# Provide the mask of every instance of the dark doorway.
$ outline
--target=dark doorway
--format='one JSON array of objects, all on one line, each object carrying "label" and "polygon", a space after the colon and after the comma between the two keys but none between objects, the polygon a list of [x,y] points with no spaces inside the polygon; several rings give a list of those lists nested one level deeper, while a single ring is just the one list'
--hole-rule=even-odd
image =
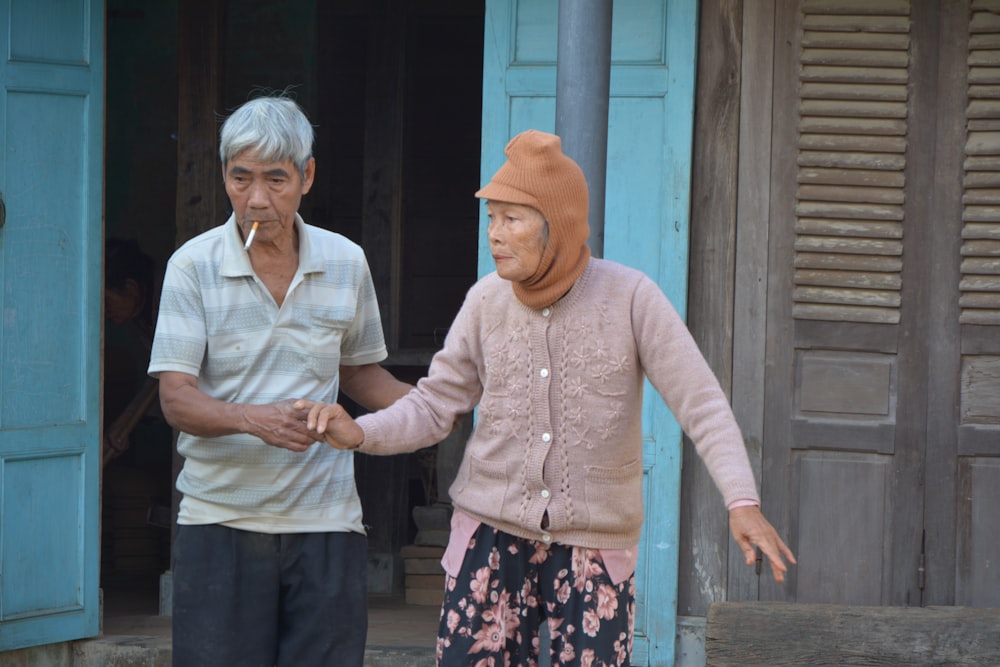
[{"label": "dark doorway", "polygon": [[[476,275],[479,203],[472,196],[479,184],[484,2],[433,0],[295,0],[280,3],[254,0],[219,4],[219,107],[213,110],[220,120],[254,90],[291,90],[316,127],[317,181],[300,210],[306,222],[341,233],[365,248],[378,292],[390,355],[385,365],[411,382],[423,375]],[[179,67],[178,45],[188,30],[181,0],[151,4],[137,0],[107,0],[106,237],[133,241],[154,263],[154,294],[169,254],[184,239],[177,232],[178,151],[185,139],[178,131],[178,100],[190,84]],[[125,605],[134,613],[157,613],[160,576],[168,570],[174,470],[169,462],[172,445],[153,403],[143,418],[158,435],[132,430],[128,452],[106,464],[103,484],[102,579],[107,609]],[[374,560],[392,563],[413,535],[411,507],[428,502],[419,473],[427,463],[404,456],[381,459],[358,457],[356,471]],[[109,344],[105,347],[106,399],[121,353]],[[203,230],[222,223],[229,212],[222,201],[213,217],[198,223]],[[380,592],[398,592],[402,577],[390,570]],[[214,144],[203,149],[216,161]],[[106,415],[105,430],[115,415]]]}]

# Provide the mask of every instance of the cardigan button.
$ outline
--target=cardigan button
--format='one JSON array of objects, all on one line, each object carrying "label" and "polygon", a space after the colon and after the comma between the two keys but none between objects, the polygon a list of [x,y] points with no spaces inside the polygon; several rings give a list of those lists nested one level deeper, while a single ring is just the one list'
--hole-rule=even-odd
[{"label": "cardigan button", "polygon": [[547,378],[549,375],[549,370],[545,368],[544,368],[540,370],[540,376],[543,378]]},{"label": "cardigan button", "polygon": [[551,312],[550,308],[546,307],[544,308],[543,308],[541,312],[542,316],[546,318],[550,316]]},{"label": "cardigan button", "polygon": [[543,433],[541,437],[542,441],[547,443],[551,441],[551,435],[548,433]]},{"label": "cardigan button", "polygon": [[541,497],[546,499],[550,497],[550,491],[547,489],[543,489],[540,493]]},{"label": "cardigan button", "polygon": [[541,537],[543,542],[548,543],[550,543],[552,539],[551,535],[547,533],[543,533]]}]

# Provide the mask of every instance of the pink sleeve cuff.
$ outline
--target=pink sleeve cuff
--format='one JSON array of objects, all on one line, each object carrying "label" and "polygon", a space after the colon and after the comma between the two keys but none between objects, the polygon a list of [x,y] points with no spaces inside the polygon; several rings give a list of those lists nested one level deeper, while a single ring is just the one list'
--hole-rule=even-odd
[{"label": "pink sleeve cuff", "polygon": [[739,507],[752,506],[759,506],[760,503],[754,500],[748,499],[739,499],[735,500],[728,504],[727,510],[731,510]]}]

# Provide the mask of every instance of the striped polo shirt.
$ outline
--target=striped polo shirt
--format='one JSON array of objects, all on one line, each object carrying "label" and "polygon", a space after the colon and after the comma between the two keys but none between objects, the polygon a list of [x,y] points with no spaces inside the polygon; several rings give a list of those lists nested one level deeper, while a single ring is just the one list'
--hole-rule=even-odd
[{"label": "striped polo shirt", "polygon": [[[387,356],[376,297],[366,258],[361,248],[341,235],[305,224],[297,214],[295,222],[299,239],[299,266],[280,307],[252,269],[234,218],[186,242],[169,260],[165,274],[149,371],[154,378],[164,371],[178,371],[196,376],[202,392],[225,402],[259,404],[302,398],[332,403],[338,397],[338,366],[378,363]],[[234,527],[271,533],[333,531],[364,532],[360,502],[354,482],[353,454],[318,443],[302,454],[271,446],[246,433],[204,439],[180,432],[177,449],[185,459],[176,487],[184,494],[177,521],[182,524],[223,523]]]}]

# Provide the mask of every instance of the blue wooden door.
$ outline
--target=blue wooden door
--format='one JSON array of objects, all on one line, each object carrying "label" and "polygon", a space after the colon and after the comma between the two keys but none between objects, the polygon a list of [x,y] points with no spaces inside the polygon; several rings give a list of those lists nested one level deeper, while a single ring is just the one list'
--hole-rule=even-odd
[{"label": "blue wooden door", "polygon": [[7,215],[0,232],[0,304],[3,320],[0,341],[0,651],[96,635],[99,628],[98,578],[99,574],[100,382],[104,32],[104,0],[0,0],[0,54],[0,186]]},{"label": "blue wooden door", "polygon": [[[689,200],[696,56],[697,0],[632,0],[614,3],[606,202],[605,257],[638,268],[657,281],[682,315],[685,309],[687,288]],[[504,163],[503,147],[512,136],[528,128],[554,131],[558,0],[486,0],[482,157],[481,177],[483,183]],[[674,661],[678,561],[681,430],[648,382],[644,394],[644,450],[646,519],[637,574],[638,603],[634,665],[672,665]],[[485,234],[485,213],[481,220],[479,265],[481,275],[494,269]]]}]

